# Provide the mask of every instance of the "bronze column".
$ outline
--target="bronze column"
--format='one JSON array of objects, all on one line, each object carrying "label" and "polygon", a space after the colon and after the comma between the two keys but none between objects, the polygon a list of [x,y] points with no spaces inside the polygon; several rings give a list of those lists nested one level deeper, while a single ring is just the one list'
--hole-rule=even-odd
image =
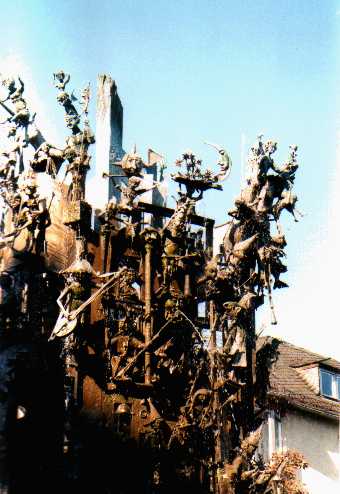
[{"label": "bronze column", "polygon": [[[144,238],[145,244],[144,273],[144,323],[143,330],[145,341],[145,345],[148,345],[152,337],[153,329],[152,304],[152,257],[153,245],[157,237],[157,232],[151,228],[147,228],[142,234]],[[145,354],[145,369],[144,380],[145,384],[150,385],[151,383],[152,372],[151,365],[151,354],[148,350]]]}]

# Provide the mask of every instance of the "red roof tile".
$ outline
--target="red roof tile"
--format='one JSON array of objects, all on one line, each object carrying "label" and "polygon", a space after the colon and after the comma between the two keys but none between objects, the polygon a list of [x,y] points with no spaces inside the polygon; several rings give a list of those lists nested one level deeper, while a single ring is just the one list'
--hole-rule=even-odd
[{"label": "red roof tile", "polygon": [[[290,405],[305,409],[311,413],[321,413],[333,418],[340,418],[340,402],[322,396],[316,393],[308,383],[303,378],[298,369],[314,364],[323,367],[327,367],[338,373],[340,372],[340,362],[317,354],[283,341],[279,341],[278,348],[278,357],[270,372],[270,387],[269,396],[284,398]],[[262,337],[258,339],[258,348],[262,347],[264,343],[268,343],[273,338],[267,337]]]}]

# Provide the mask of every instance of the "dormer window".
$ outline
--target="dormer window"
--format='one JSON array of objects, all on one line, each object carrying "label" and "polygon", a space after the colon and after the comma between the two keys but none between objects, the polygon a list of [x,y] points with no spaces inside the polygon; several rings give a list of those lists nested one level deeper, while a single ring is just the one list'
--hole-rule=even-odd
[{"label": "dormer window", "polygon": [[320,369],[320,394],[330,398],[340,400],[340,374],[337,374],[324,369]]}]

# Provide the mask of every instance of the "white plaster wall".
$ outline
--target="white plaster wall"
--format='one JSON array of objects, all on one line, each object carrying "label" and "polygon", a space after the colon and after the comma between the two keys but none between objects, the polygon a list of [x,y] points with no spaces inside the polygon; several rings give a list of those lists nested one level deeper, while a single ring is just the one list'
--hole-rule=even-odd
[{"label": "white plaster wall", "polygon": [[319,368],[320,367],[317,366],[309,368],[305,369],[304,368],[298,369],[296,369],[303,378],[308,385],[312,388],[314,392],[318,394],[320,392],[319,375]]},{"label": "white plaster wall", "polygon": [[297,411],[289,411],[286,416],[282,418],[282,430],[284,447],[288,449],[295,449],[301,452],[305,457],[309,464],[308,469],[304,470],[301,476],[308,489],[310,494],[340,494],[340,460],[339,437],[339,423],[318,416],[312,415]]}]

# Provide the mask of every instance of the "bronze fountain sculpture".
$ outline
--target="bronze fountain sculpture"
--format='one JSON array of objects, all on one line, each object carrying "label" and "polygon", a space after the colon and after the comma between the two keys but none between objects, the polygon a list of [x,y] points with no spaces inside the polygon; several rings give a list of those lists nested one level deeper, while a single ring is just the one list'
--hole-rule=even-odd
[{"label": "bronze fountain sculpture", "polygon": [[[193,492],[209,493],[276,492],[270,467],[254,458],[266,405],[266,373],[261,371],[261,355],[256,351],[255,310],[268,299],[275,324],[272,290],[287,287],[281,276],[287,269],[283,261],[286,242],[279,219],[285,209],[295,217],[296,197],[292,191],[297,170],[296,146],[292,146],[287,162],[281,167],[273,161],[277,143],[259,138],[249,154],[250,175],[229,216],[223,241],[216,256],[213,252],[214,220],[198,215],[197,206],[207,189],[222,194],[222,183],[231,172],[232,162],[226,150],[214,144],[219,156],[218,171],[203,170],[202,162],[189,150],[176,163],[178,170],[171,177],[180,186],[174,209],[144,202],[140,196],[160,183],[144,184],[143,171],[148,166],[134,150],[117,163],[126,182],[117,184],[114,176],[106,175],[117,189],[119,200],[113,197],[102,211],[96,211],[96,228],[91,223],[92,209],[85,196],[86,176],[91,164],[90,147],[95,141],[88,119],[89,86],[81,94],[81,113],[77,108],[75,98],[66,91],[71,78],[61,70],[53,75],[59,104],[63,107],[69,135],[62,150],[45,141],[24,98],[24,85],[20,78],[2,80],[8,95],[0,102],[7,117],[2,124],[8,127],[7,147],[0,154],[0,192],[3,203],[0,240],[1,277],[0,302],[0,492],[24,492],[84,491],[128,493],[138,490],[146,493]],[[52,191],[45,197],[40,186],[40,177],[48,175]],[[61,168],[70,179],[69,185],[57,177]],[[278,460],[276,474],[284,467]]]}]

